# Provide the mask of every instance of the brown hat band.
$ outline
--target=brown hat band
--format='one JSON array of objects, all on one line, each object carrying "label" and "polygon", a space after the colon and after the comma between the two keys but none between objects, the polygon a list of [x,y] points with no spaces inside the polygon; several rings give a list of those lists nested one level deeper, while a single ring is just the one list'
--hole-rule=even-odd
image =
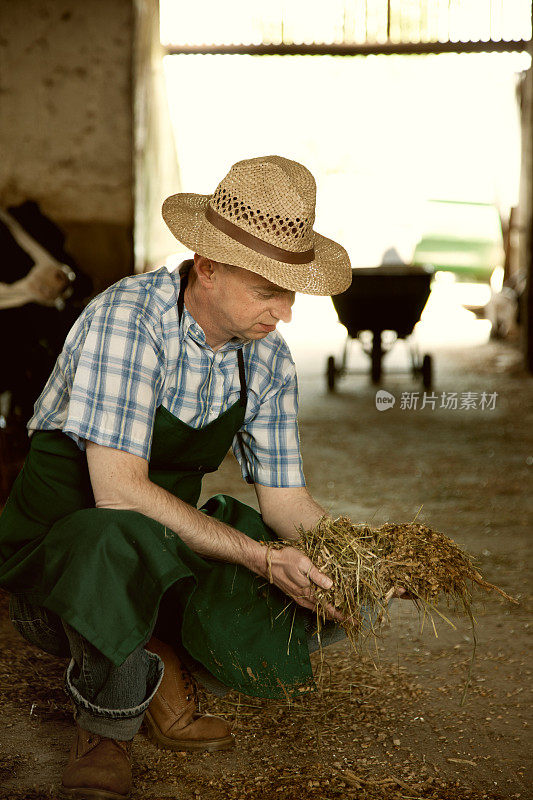
[{"label": "brown hat band", "polygon": [[315,257],[315,250],[312,248],[304,252],[295,252],[280,248],[264,241],[257,237],[243,230],[236,225],[220,215],[208,204],[205,214],[207,220],[220,231],[239,243],[244,245],[252,250],[268,257],[287,264],[303,264],[311,262]]}]

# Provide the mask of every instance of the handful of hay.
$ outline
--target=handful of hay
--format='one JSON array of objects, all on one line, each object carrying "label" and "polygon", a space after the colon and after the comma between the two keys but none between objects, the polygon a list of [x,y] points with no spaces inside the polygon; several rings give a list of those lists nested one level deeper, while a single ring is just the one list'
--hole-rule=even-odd
[{"label": "handful of hay", "polygon": [[467,614],[473,623],[471,608],[471,588],[475,584],[487,591],[496,591],[511,602],[517,602],[500,588],[484,580],[473,564],[473,558],[448,537],[420,523],[385,524],[376,529],[364,524],[353,524],[348,517],[331,518],[323,517],[313,529],[306,531],[300,528],[300,539],[293,545],[303,551],[320,570],[334,581],[331,590],[316,589],[317,611],[317,623],[319,630],[325,618],[325,605],[330,602],[347,618],[343,625],[350,642],[354,645],[360,629],[360,606],[374,607],[378,613],[371,632],[376,632],[387,611],[387,602],[394,586],[406,589],[416,605],[431,616],[431,610],[449,622],[436,608],[437,601],[443,597],[448,606]]}]

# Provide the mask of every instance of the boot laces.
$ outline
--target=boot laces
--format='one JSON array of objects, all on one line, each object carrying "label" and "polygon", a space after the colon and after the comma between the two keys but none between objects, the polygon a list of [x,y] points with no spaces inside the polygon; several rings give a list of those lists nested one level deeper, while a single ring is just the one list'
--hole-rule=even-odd
[{"label": "boot laces", "polygon": [[87,745],[97,744],[106,739],[113,741],[120,747],[126,751],[129,755],[132,745],[132,740],[122,741],[124,740],[115,740],[110,737],[104,737],[100,735],[91,733],[87,740]]},{"label": "boot laces", "polygon": [[187,701],[194,700],[195,704],[197,704],[198,700],[197,686],[191,675],[187,669],[182,666],[181,668],[181,672],[184,683],[185,689],[187,693],[186,697]]}]

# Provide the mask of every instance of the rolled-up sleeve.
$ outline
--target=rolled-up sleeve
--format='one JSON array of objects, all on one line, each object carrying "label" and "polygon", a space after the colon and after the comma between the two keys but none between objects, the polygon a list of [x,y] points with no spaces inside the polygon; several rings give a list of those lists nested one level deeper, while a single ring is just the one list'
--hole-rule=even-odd
[{"label": "rolled-up sleeve", "polygon": [[282,381],[270,389],[262,399],[256,414],[244,424],[234,441],[233,451],[240,464],[243,476],[246,481],[273,487],[296,487],[305,486],[305,481],[301,456],[297,418],[298,412],[298,388],[296,372],[293,363],[291,362]]},{"label": "rolled-up sleeve", "polygon": [[72,384],[66,419],[62,430],[82,446],[85,439],[149,459],[155,415],[163,383],[164,357],[149,321],[138,307],[124,304],[109,304],[101,307],[94,313],[84,333],[84,343],[76,350],[77,362],[73,367]]}]

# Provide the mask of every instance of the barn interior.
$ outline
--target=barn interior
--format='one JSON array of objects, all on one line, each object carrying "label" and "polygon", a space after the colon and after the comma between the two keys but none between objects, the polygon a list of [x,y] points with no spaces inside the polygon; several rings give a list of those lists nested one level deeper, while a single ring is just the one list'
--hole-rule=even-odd
[{"label": "barn interior", "polygon": [[[531,519],[533,324],[533,76],[532,3],[528,0],[410,0],[245,3],[197,1],[192,9],[171,0],[20,0],[0,5],[0,239],[1,247],[0,504],[4,503],[28,451],[26,424],[71,325],[90,300],[122,277],[176,266],[191,255],[168,232],[161,217],[161,201],[174,192],[211,193],[234,161],[273,152],[305,163],[317,178],[317,230],[346,245],[355,272],[350,293],[335,299],[298,295],[291,323],[278,325],[291,349],[299,377],[301,444],[308,489],[329,512],[373,525],[417,519],[451,537],[474,556],[483,575],[519,601],[515,606],[494,595],[475,595],[475,623],[443,609],[452,624],[435,615],[435,627],[410,603],[396,602],[382,637],[355,655],[344,641],[313,657],[321,692],[296,703],[264,701],[234,693],[221,700],[202,692],[203,708],[233,720],[239,745],[234,753],[164,754],[141,735],[135,741],[137,783],[132,797],[189,798],[527,798],[531,795],[531,648]],[[26,644],[9,623],[7,592],[0,590],[0,695],[4,712],[0,753],[0,798],[52,798],[69,745],[70,705],[61,687],[65,663]],[[230,453],[219,471],[205,478],[202,501],[221,491],[257,507],[256,497]],[[27,276],[39,265],[60,267],[64,277],[41,301],[27,294]]]}]

